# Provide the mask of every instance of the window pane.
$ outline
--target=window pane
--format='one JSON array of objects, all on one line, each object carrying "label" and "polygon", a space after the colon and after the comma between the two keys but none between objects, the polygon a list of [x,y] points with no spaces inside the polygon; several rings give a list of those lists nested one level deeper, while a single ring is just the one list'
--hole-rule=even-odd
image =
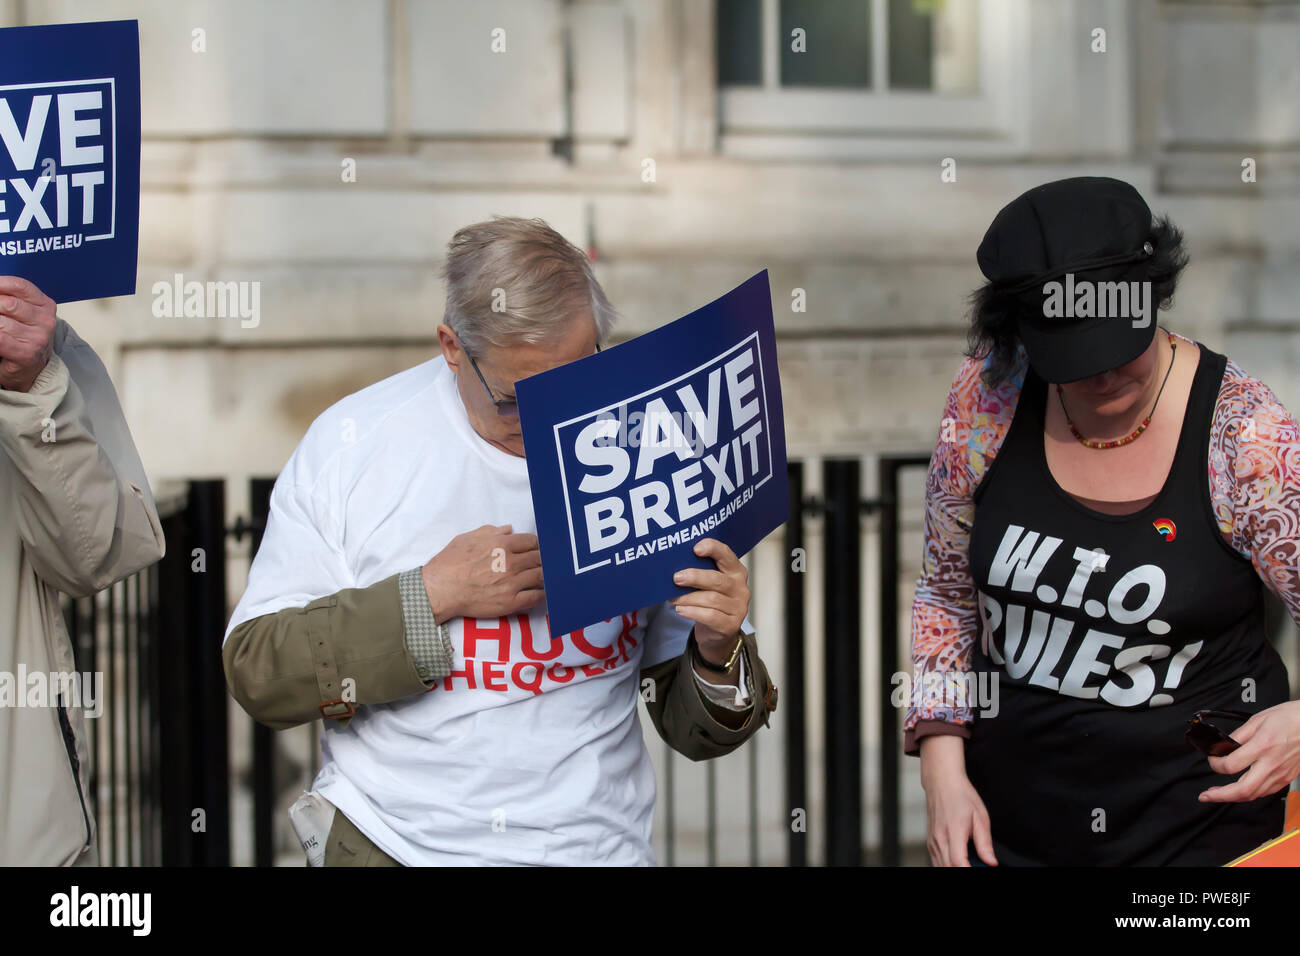
[{"label": "window pane", "polygon": [[937,92],[975,92],[978,88],[978,44],[976,0],[888,0],[889,84],[894,89],[930,90]]},{"label": "window pane", "polygon": [[888,20],[889,32],[889,75],[891,88],[928,90],[932,88],[932,28],[933,18],[930,10],[933,4],[924,0],[889,0]]},{"label": "window pane", "polygon": [[718,73],[718,85],[723,86],[746,85],[762,85],[761,0],[717,0],[716,37]]},{"label": "window pane", "polygon": [[[840,87],[870,87],[871,67],[871,45],[869,0],[780,0],[780,83],[785,86]],[[804,31],[798,39],[792,33],[797,29]]]}]

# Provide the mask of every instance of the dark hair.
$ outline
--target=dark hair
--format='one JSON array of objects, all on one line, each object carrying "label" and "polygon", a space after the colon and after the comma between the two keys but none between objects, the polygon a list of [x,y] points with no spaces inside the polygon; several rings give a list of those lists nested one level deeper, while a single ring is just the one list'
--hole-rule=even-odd
[{"label": "dark hair", "polygon": [[[967,357],[981,360],[989,359],[982,378],[986,387],[993,388],[1009,377],[1016,365],[1019,340],[1017,325],[1018,317],[1024,306],[1022,300],[989,282],[971,294]],[[1147,280],[1152,283],[1152,299],[1159,309],[1169,309],[1180,274],[1189,260],[1183,245],[1183,232],[1165,216],[1154,219],[1149,237],[1155,251],[1148,264]]]}]

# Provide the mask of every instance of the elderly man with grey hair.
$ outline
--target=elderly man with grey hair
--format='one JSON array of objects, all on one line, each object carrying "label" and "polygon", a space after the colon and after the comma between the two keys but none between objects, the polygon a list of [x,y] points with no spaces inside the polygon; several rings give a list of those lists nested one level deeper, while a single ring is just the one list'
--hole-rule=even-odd
[{"label": "elderly man with grey hair", "polygon": [[726,544],[701,539],[695,553],[712,558],[718,570],[683,569],[674,579],[691,592],[561,636],[549,633],[534,516],[514,391],[516,381],[591,355],[608,335],[615,315],[584,254],[540,220],[500,218],[463,228],[452,239],[446,264],[446,322],[437,328],[442,355],[346,397],[316,419],[276,482],[266,532],[226,635],[222,657],[233,696],[258,721],[281,730],[324,716],[320,772],[295,824],[307,848],[324,841],[324,865],[653,864],[651,829],[656,784],[636,712],[640,695],[658,732],[673,748],[696,761],[727,754],[767,723],[776,697],[747,620],[750,594],[744,567]]}]

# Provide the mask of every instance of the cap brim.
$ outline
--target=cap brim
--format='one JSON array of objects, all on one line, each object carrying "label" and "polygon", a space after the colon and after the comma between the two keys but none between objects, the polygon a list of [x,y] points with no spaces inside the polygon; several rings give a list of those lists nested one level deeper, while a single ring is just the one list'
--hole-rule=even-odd
[{"label": "cap brim", "polygon": [[1135,326],[1131,318],[1102,317],[1070,322],[1020,320],[1019,333],[1030,363],[1036,373],[1047,382],[1055,384],[1069,383],[1100,374],[1135,360],[1148,348],[1154,337],[1156,325],[1153,317],[1149,317],[1144,326]]}]

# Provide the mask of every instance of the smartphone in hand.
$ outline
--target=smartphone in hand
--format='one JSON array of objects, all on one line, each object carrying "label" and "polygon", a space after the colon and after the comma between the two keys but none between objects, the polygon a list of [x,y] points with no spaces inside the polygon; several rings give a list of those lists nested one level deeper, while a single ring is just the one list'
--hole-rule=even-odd
[{"label": "smartphone in hand", "polygon": [[1185,734],[1188,743],[1207,756],[1225,756],[1239,747],[1240,743],[1230,736],[1230,732],[1252,715],[1238,711],[1225,711],[1205,710],[1196,712],[1188,722]]}]

